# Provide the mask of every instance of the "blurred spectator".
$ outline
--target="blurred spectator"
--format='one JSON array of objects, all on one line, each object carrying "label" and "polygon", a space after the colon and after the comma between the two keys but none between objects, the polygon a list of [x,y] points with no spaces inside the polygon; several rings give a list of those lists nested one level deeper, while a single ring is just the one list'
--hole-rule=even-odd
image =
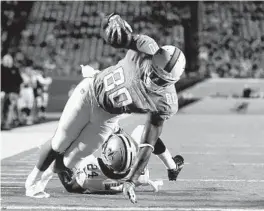
[{"label": "blurred spectator", "polygon": [[[241,78],[258,77],[264,77],[260,72],[262,71],[262,64],[264,60],[261,49],[263,45],[263,28],[260,27],[263,21],[263,16],[260,15],[260,11],[264,12],[263,9],[263,3],[251,2],[223,2],[219,3],[213,2],[204,2],[203,7],[204,9],[203,26],[200,36],[201,44],[200,49],[208,49],[208,63],[212,62],[213,66],[211,76],[216,74],[220,77],[237,77]],[[204,51],[200,51],[199,60],[206,60],[206,55]],[[203,71],[204,66],[201,66],[201,70]],[[226,64],[229,64],[228,69]]]},{"label": "blurred spectator", "polygon": [[1,126],[3,130],[10,130],[12,126],[12,124],[14,120],[19,118],[17,107],[17,102],[19,95],[20,90],[20,86],[23,82],[19,71],[17,67],[14,66],[12,56],[8,54],[7,54],[3,57],[1,67],[1,90],[4,94],[3,105],[2,122]]},{"label": "blurred spectator", "polygon": [[243,90],[243,96],[242,94],[243,98],[250,98],[251,96],[252,89],[251,89],[246,83]]},{"label": "blurred spectator", "polygon": [[32,110],[34,106],[34,97],[33,82],[34,84],[33,78],[33,74],[32,70],[30,66],[29,66],[21,70],[21,75],[23,79],[23,82],[21,86],[20,97],[18,101],[18,106],[21,116],[21,123],[23,124],[32,125],[33,123],[33,115]]},{"label": "blurred spectator", "polygon": [[34,80],[35,80],[34,92],[36,101],[36,116],[38,121],[45,120],[46,118],[46,109],[48,104],[49,96],[48,90],[50,85],[52,82],[52,81],[51,77],[46,76],[45,72],[43,71],[35,70]]},{"label": "blurred spectator", "polygon": [[[24,47],[22,52],[26,53],[30,46],[32,54],[36,57],[40,55],[47,68],[52,71],[54,75],[69,75],[80,74],[80,71],[76,71],[76,67],[83,61],[98,61],[101,70],[115,63],[120,59],[124,57],[125,51],[119,49],[117,50],[112,48],[101,40],[98,31],[100,31],[100,8],[96,2],[81,2],[71,9],[75,10],[69,23],[67,20],[67,15],[63,14],[72,6],[68,2],[58,4],[54,2],[47,5],[45,2],[34,2],[34,4],[40,4],[35,8],[42,8],[43,12],[36,13],[36,17],[30,16],[30,20],[27,27],[23,28],[27,16],[24,10],[11,9],[25,5],[23,3],[9,1],[4,3],[10,5],[3,11],[2,24],[3,29],[2,36],[2,41],[15,44],[20,33],[17,32],[17,27],[23,32],[20,44]],[[201,75],[212,77],[264,77],[263,71],[264,53],[263,18],[263,2],[245,2],[202,2],[200,11],[201,15],[201,23],[199,23],[199,41],[197,46],[199,49],[200,70],[196,71]],[[160,45],[169,44],[174,44],[180,46],[184,46],[184,32],[183,21],[190,23],[190,9],[193,3],[169,2],[158,1],[156,2],[141,1],[132,3],[124,2],[116,2],[116,8],[122,8],[121,15],[129,22],[136,33],[144,33],[154,38]],[[111,2],[106,1],[101,4],[106,9],[105,13],[112,13]],[[10,36],[16,32],[16,39]],[[185,47],[189,44],[185,42]],[[210,71],[207,69],[210,65]]]}]

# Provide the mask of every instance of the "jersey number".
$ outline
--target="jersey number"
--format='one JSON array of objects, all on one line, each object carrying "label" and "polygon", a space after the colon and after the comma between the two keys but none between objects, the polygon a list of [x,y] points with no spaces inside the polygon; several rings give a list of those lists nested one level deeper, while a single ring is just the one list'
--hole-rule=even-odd
[{"label": "jersey number", "polygon": [[177,104],[178,102],[177,95],[174,93],[166,93],[166,100],[169,105],[173,104]]},{"label": "jersey number", "polygon": [[[99,175],[98,174],[98,173],[94,171],[91,170],[96,170],[97,168],[97,166],[92,164],[88,164],[87,166],[88,167],[83,169],[85,173],[86,173],[88,178],[92,178]],[[88,171],[86,171],[87,168]]]},{"label": "jersey number", "polygon": [[[117,86],[122,85],[125,81],[124,72],[122,67],[120,67],[111,73],[110,73],[104,77],[104,81],[105,91],[110,91],[117,87]],[[109,98],[113,105],[117,106],[115,107],[120,107],[128,105],[132,103],[132,99],[130,94],[126,87],[122,87],[113,92],[114,93],[109,94]]]}]

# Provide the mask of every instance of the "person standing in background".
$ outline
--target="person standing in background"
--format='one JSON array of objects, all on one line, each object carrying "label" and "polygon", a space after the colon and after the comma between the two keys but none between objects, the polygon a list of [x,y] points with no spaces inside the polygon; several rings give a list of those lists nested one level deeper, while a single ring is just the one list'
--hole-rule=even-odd
[{"label": "person standing in background", "polygon": [[39,120],[45,120],[46,116],[46,109],[48,104],[49,96],[48,90],[50,85],[52,82],[52,78],[47,76],[46,75],[44,71],[42,71],[36,70],[34,75],[35,85],[34,90],[36,101],[36,107],[37,111],[36,112],[38,121]]},{"label": "person standing in background", "polygon": [[22,70],[21,75],[23,79],[23,82],[21,86],[20,97],[18,101],[18,106],[23,119],[22,124],[31,125],[33,124],[32,110],[34,106],[34,102],[33,81],[33,74],[32,69],[29,65]]},{"label": "person standing in background", "polygon": [[6,54],[3,58],[2,60],[1,69],[1,91],[3,98],[2,118],[1,127],[2,130],[9,130],[12,128],[12,124],[15,116],[16,114],[18,118],[18,114],[17,103],[18,99],[20,90],[20,85],[21,85],[23,81],[19,71],[17,67],[14,66],[13,58],[10,54]]}]

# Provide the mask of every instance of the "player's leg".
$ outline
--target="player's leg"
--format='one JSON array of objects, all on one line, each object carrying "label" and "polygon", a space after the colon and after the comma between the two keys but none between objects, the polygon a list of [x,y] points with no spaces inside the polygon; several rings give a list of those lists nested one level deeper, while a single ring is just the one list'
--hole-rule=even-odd
[{"label": "player's leg", "polygon": [[42,114],[41,111],[42,101],[42,97],[38,95],[38,96],[35,97],[36,101],[35,99],[36,103],[36,107],[35,105],[36,109],[36,113],[35,111],[36,115],[36,118],[39,122],[41,119]]},{"label": "player's leg", "polygon": [[[76,175],[75,168],[71,169],[67,168],[64,164],[63,159],[64,161],[64,154],[60,154],[56,159],[43,174],[40,181],[41,187],[44,189],[55,173],[56,174],[57,174],[60,181],[64,188],[69,192],[79,193],[83,193],[84,191],[84,189],[77,183],[76,179]],[[46,198],[50,196],[49,194],[45,194]]]},{"label": "player's leg", "polygon": [[86,125],[83,129],[79,136],[76,140],[66,151],[64,157],[64,163],[67,168],[74,168],[72,167],[78,168],[78,164],[81,160],[83,158],[91,154],[100,147],[103,142],[113,133],[117,116],[113,114],[108,113],[99,107],[94,107],[93,113],[96,113],[96,117],[92,115],[91,119],[90,124]]},{"label": "player's leg", "polygon": [[28,177],[25,185],[29,196],[34,195],[34,190],[30,191],[30,187],[34,187],[42,174],[56,158],[59,154],[64,153],[65,150],[71,145],[73,141],[77,139],[81,132],[84,127],[89,123],[90,119],[91,110],[93,105],[91,100],[91,79],[84,79],[76,88],[66,104],[62,114],[59,122],[58,127],[53,137],[51,142],[45,143],[41,148],[39,159],[35,167]]},{"label": "player's leg", "polygon": [[40,108],[41,118],[44,119],[46,118],[46,110],[48,103],[49,97],[49,93],[47,92],[43,92],[42,95],[42,104]]},{"label": "player's leg", "polygon": [[34,96],[34,92],[32,87],[27,87],[25,91],[26,91],[25,95],[26,99],[26,116],[27,114],[26,120],[26,124],[28,125],[32,125],[33,123],[33,110],[35,98]]},{"label": "player's leg", "polygon": [[12,127],[12,123],[14,115],[14,111],[15,103],[13,99],[13,93],[8,93],[7,95],[6,93],[6,98],[4,104],[4,108],[2,109],[4,109],[3,113],[4,111],[3,128],[1,129],[6,130],[10,130]]},{"label": "player's leg", "polygon": [[[165,145],[161,139],[159,137],[154,147],[154,149],[153,154],[157,155],[166,167],[168,172],[168,176],[169,180],[176,180],[178,175],[182,168],[184,164],[184,160],[182,156],[178,155],[174,157],[173,158],[170,152]],[[144,131],[144,125],[138,125],[134,130],[131,135],[134,140],[139,144],[141,143],[141,138]]]},{"label": "player's leg", "polygon": [[158,139],[154,147],[154,149],[153,153],[158,156],[163,163],[166,167],[168,172],[168,176],[169,180],[176,180],[178,175],[182,169],[184,165],[184,160],[182,156],[181,155],[177,155],[174,157],[173,158],[170,152],[166,147],[160,137]]}]

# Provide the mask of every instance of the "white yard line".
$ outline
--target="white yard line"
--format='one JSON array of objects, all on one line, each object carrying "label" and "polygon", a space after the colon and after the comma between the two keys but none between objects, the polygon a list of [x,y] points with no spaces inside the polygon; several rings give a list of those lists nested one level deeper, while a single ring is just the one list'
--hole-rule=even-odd
[{"label": "white yard line", "polygon": [[[227,182],[227,183],[232,182],[241,183],[239,182],[248,183],[264,183],[264,180],[252,179],[247,180],[243,179],[177,179],[177,182],[223,182],[223,183]],[[10,178],[2,178],[1,181],[2,184],[23,184],[25,183],[24,178],[20,178],[24,181],[18,181],[16,180],[21,180],[17,178],[14,178],[15,181],[10,180]],[[165,181],[169,179],[153,178],[151,179],[156,180],[161,180]],[[56,178],[52,178],[55,180],[56,180]]]},{"label": "white yard line", "polygon": [[244,145],[246,144],[242,145],[244,144],[240,145],[225,145],[209,144],[198,145],[192,144],[185,144],[181,146],[188,147],[202,148],[200,147],[205,148],[203,147],[213,148],[248,148],[246,149],[251,148],[264,148],[264,145]]},{"label": "white yard line", "polygon": [[[217,166],[223,166],[221,165],[228,166],[260,166],[260,167],[264,166],[264,163],[217,163],[212,165]],[[29,164],[33,166],[14,167],[16,168],[8,170],[8,172],[12,171],[16,172],[17,171],[25,170],[29,170],[33,169],[33,167],[36,163],[36,161],[32,162],[23,161],[19,160],[21,161],[14,161],[14,163],[18,163]],[[200,162],[194,163],[185,162],[184,164],[187,165],[204,165],[208,166],[209,164],[204,162]],[[162,165],[161,162],[150,162],[150,165]],[[3,164],[2,167],[3,169]],[[10,168],[9,166],[8,168]],[[22,169],[19,169],[20,168]]]},{"label": "white yard line", "polygon": [[116,211],[130,211],[134,210],[139,211],[152,211],[150,210],[157,211],[162,211],[160,210],[168,211],[172,210],[183,211],[264,211],[264,209],[257,209],[247,208],[243,209],[225,208],[198,208],[192,207],[188,208],[168,207],[83,207],[75,206],[71,207],[65,206],[2,206],[3,209],[10,210],[40,210],[44,209],[59,210],[74,210],[83,211],[81,210],[88,211],[92,210],[97,211],[97,210]]},{"label": "white yard line", "polygon": [[[31,171],[32,169],[33,171],[33,165],[31,168],[21,169],[11,169],[7,171],[10,172],[21,172],[30,173]],[[1,166],[2,170],[1,168],[1,172],[3,172],[3,166]]]},{"label": "white yard line", "polygon": [[218,152],[204,152],[190,151],[186,151],[184,152],[185,151],[179,153],[183,155],[185,154],[192,155],[225,155],[229,154],[236,155],[240,155],[255,156],[263,156],[264,154],[264,153],[256,152],[234,152],[230,153]]},{"label": "white yard line", "polygon": [[18,186],[15,186],[11,187],[4,187],[4,189],[24,189],[25,187]]}]

